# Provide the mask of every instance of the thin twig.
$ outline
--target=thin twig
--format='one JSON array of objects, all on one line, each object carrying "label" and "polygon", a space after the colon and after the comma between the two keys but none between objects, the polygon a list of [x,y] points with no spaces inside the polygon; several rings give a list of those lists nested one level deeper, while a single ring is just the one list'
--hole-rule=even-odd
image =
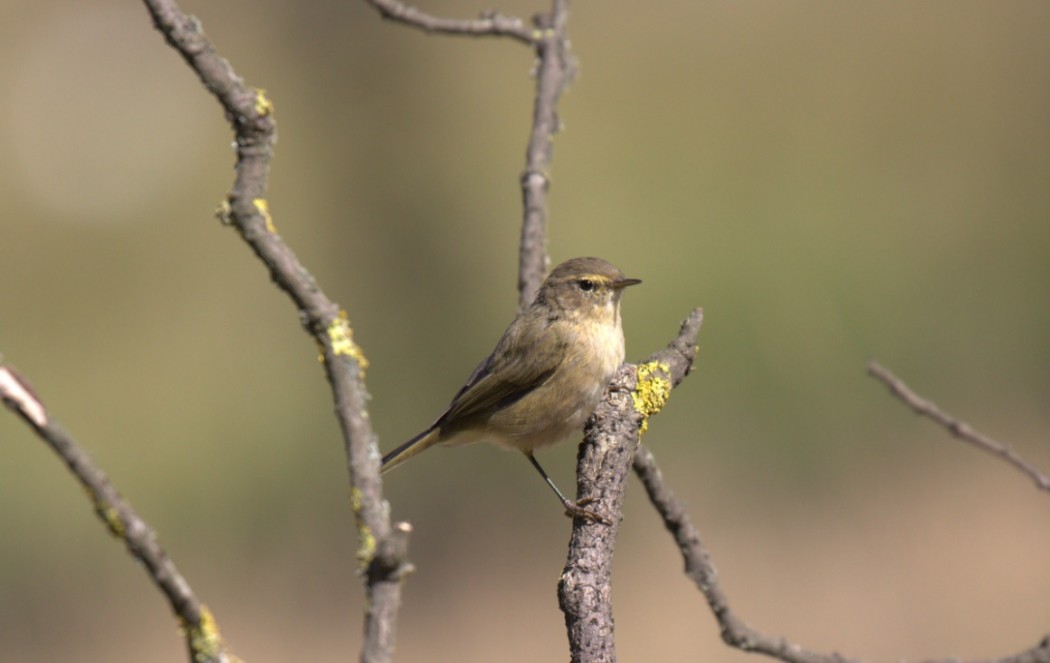
[{"label": "thin twig", "polygon": [[365,0],[384,17],[425,31],[468,36],[496,36],[509,37],[535,48],[538,60],[535,71],[536,85],[532,125],[526,151],[526,163],[520,179],[524,210],[519,251],[518,289],[520,311],[532,302],[549,267],[547,240],[549,173],[553,155],[553,137],[561,128],[556,108],[561,94],[575,78],[576,64],[571,53],[566,31],[568,18],[569,0],[552,0],[550,13],[534,16],[534,28],[528,28],[521,19],[492,12],[485,13],[478,19],[464,20],[435,17],[398,0]]},{"label": "thin twig", "polygon": [[385,18],[431,33],[483,37],[487,36],[510,37],[526,44],[532,44],[535,32],[527,27],[519,18],[507,16],[494,12],[487,12],[475,19],[451,19],[432,16],[411,5],[395,0],[365,0],[371,5]]},{"label": "thin twig", "polygon": [[389,661],[392,655],[402,578],[410,567],[406,558],[408,528],[390,526],[388,503],[382,498],[377,443],[366,410],[367,395],[363,377],[367,363],[344,312],[324,292],[277,233],[266,197],[268,171],[276,134],[273,106],[262,90],[247,86],[206,38],[197,19],[185,15],[173,0],[145,0],[158,30],[180,54],[222,106],[236,134],[237,159],[235,181],[219,212],[220,219],[234,226],[267,267],[274,282],[295,302],[303,325],[319,344],[343,435],[359,542],[358,558],[365,570],[366,606],[365,635],[361,658],[365,661]]},{"label": "thin twig", "polygon": [[[692,523],[684,505],[667,486],[650,449],[639,444],[633,456],[633,469],[641,481],[651,502],[661,517],[666,528],[673,537],[683,558],[686,574],[703,594],[720,628],[722,639],[729,645],[744,651],[763,655],[790,663],[860,663],[859,659],[850,658],[837,653],[820,653],[809,650],[782,637],[766,635],[750,626],[734,613],[720,585],[716,569],[698,531]],[[1035,646],[1023,652],[982,663],[1050,663],[1050,635],[1046,637]],[[947,658],[942,660],[930,660],[925,663],[959,663],[959,659]]]},{"label": "thin twig", "polygon": [[520,178],[524,212],[519,249],[519,309],[523,310],[532,302],[549,267],[549,257],[547,252],[548,196],[554,137],[561,127],[557,111],[557,104],[562,93],[575,77],[576,63],[570,49],[567,31],[569,0],[553,0],[549,15],[534,17],[539,32],[534,42],[538,59],[536,70],[536,88],[533,112],[533,122],[526,151],[526,164]]},{"label": "thin twig", "polygon": [[966,423],[943,411],[932,402],[921,397],[912,390],[900,378],[874,361],[868,363],[868,373],[888,387],[891,393],[918,414],[930,418],[945,428],[951,435],[968,443],[1007,462],[1032,479],[1039,489],[1050,491],[1050,477],[1020,456],[1008,445],[999,442],[977,431]]},{"label": "thin twig", "polygon": [[65,463],[87,492],[97,515],[113,535],[123,541],[129,553],[141,562],[150,578],[164,595],[181,625],[191,661],[206,663],[227,663],[233,660],[219,633],[218,627],[208,608],[199,601],[188,583],[159,544],[155,532],[119,493],[104,473],[66,430],[49,415],[46,407],[14,369],[5,364],[0,364],[0,397],[8,407],[19,414]]},{"label": "thin twig", "polygon": [[679,384],[690,371],[696,352],[696,341],[703,319],[702,309],[696,309],[683,323],[678,336],[666,347],[639,365],[627,364],[622,367],[586,427],[584,441],[579,450],[577,497],[591,501],[588,507],[604,516],[608,523],[598,523],[579,517],[574,520],[567,561],[559,583],[559,602],[564,613],[573,663],[609,662],[615,660],[614,624],[611,597],[611,576],[614,547],[622,518],[622,508],[634,450],[648,418],[665,404],[673,387]]},{"label": "thin twig", "polygon": [[685,573],[701,591],[718,623],[722,638],[728,645],[748,652],[763,654],[791,663],[857,663],[856,659],[849,659],[835,653],[825,654],[809,651],[780,637],[764,635],[748,625],[732,612],[727,598],[720,586],[716,570],[697,530],[693,525],[684,506],[666,485],[651,451],[640,444],[634,454],[633,469],[641,481],[651,502],[660,515],[666,528],[675,539],[685,563]]}]

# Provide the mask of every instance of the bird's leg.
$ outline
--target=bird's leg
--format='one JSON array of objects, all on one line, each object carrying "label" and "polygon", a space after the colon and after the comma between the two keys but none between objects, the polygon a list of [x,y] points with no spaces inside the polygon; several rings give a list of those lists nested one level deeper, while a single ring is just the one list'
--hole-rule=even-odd
[{"label": "bird's leg", "polygon": [[576,502],[571,501],[565,497],[539,463],[531,451],[525,454],[531,463],[540,474],[555,493],[565,508],[567,516],[574,517],[578,516],[592,521],[608,525],[611,524],[608,520],[596,512],[585,508],[584,507],[594,502],[593,498],[585,498]]}]

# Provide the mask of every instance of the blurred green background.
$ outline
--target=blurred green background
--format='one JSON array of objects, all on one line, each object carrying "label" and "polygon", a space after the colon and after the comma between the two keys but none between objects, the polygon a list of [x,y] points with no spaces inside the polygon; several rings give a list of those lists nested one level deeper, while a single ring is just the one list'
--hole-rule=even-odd
[{"label": "blurred green background", "polygon": [[[693,305],[706,308],[699,363],[645,437],[708,542],[733,605],[756,626],[815,648],[872,659],[998,656],[1035,645],[1050,621],[1050,507],[1028,480],[913,416],[863,373],[866,359],[877,358],[930,398],[1050,470],[1050,4],[1043,2],[604,2],[575,2],[570,29],[582,75],[564,99],[553,170],[550,239],[552,260],[599,254],[646,282],[624,298],[628,358],[640,359],[668,341]],[[0,348],[145,517],[216,617],[233,649],[248,662],[356,659],[362,607],[343,453],[315,348],[299,327],[295,311],[238,237],[211,216],[232,179],[231,134],[219,108],[134,2],[4,2],[0,63]],[[430,37],[382,21],[361,2],[184,2],[248,83],[268,90],[280,125],[269,200],[278,228],[329,294],[345,307],[371,363],[372,418],[385,450],[428,425],[513,316],[524,145],[531,114],[531,52],[511,42]],[[555,593],[570,526],[533,470],[518,456],[480,446],[430,452],[387,478],[393,516],[413,522],[412,556],[419,569],[406,586],[399,650],[403,661],[547,661],[567,658]],[[183,661],[186,655],[166,605],[135,564],[97,523],[82,492],[50,451],[15,416],[0,416],[0,660]],[[637,484],[632,484],[614,577],[618,641],[622,661],[752,660],[723,648],[712,618]],[[559,483],[571,488],[575,448],[565,443],[540,458]],[[494,5],[450,0],[420,3],[434,13],[468,17]],[[543,3],[508,0],[494,7],[526,16]]]}]

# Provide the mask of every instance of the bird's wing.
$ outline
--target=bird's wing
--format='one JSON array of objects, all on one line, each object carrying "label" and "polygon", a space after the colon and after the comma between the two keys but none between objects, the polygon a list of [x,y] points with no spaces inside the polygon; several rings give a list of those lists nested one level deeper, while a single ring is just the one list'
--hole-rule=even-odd
[{"label": "bird's wing", "polygon": [[476,369],[439,420],[438,425],[454,427],[478,416],[483,416],[517,401],[546,382],[557,369],[565,355],[564,346],[560,339],[549,339],[544,343],[515,342],[523,339],[503,338],[490,357]]}]

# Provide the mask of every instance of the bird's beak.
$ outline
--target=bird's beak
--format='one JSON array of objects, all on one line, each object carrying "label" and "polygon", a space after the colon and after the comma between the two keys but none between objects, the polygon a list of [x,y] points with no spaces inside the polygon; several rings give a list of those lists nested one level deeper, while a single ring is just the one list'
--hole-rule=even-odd
[{"label": "bird's beak", "polygon": [[642,283],[641,279],[629,278],[625,278],[612,282],[611,287],[616,290],[621,290],[629,286],[636,285]]}]

